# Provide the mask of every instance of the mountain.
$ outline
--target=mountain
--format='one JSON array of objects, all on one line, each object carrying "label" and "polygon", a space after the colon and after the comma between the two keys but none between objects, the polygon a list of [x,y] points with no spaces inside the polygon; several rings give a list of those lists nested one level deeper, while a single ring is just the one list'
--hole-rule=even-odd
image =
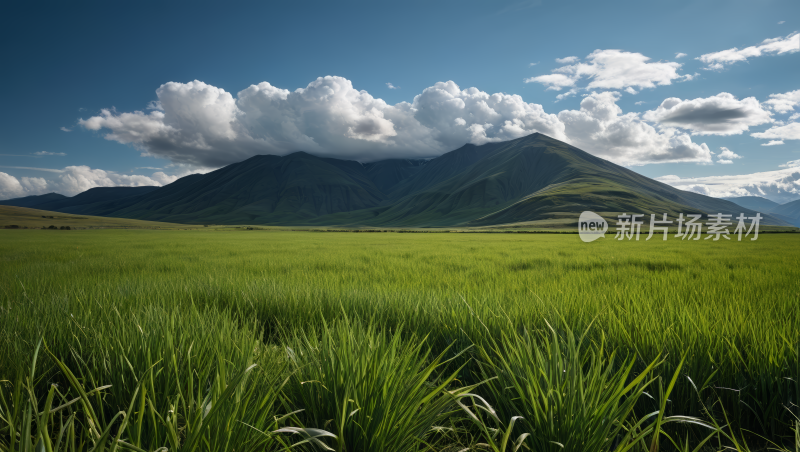
[{"label": "mountain", "polygon": [[[560,226],[573,225],[581,211],[590,210],[610,219],[622,213],[667,213],[671,219],[682,213],[718,213],[755,215],[754,211],[728,201],[679,190],[594,156],[567,144],[538,133],[514,140],[477,146],[470,144],[428,161],[396,159],[364,164],[358,162],[318,157],[302,152],[280,157],[268,155],[257,156],[206,174],[188,176],[150,192],[114,200],[61,208],[65,212],[179,223],[424,227],[481,226],[502,224]],[[762,223],[789,226],[788,220],[766,215]]]},{"label": "mountain", "polygon": [[[572,222],[581,211],[590,210],[611,218],[622,213],[666,213],[673,218],[680,213],[724,213],[734,215],[744,212],[751,216],[756,213],[730,202],[679,190],[594,156],[567,144],[539,133],[515,140],[478,146],[468,145],[430,161],[414,176],[398,184],[388,197],[393,201],[389,206],[314,220],[315,224],[345,224],[349,223],[390,226],[476,226],[521,223],[533,221]],[[770,216],[768,221],[773,224],[788,225],[785,221]]]},{"label": "mountain", "polygon": [[780,218],[784,219],[795,226],[800,227],[800,200],[796,200],[774,207],[770,213]]},{"label": "mountain", "polygon": [[0,204],[9,206],[24,207],[31,208],[44,203],[68,198],[63,195],[55,193],[48,193],[48,194],[23,197],[0,201]]},{"label": "mountain", "polygon": [[144,195],[160,188],[155,186],[141,186],[139,187],[95,187],[71,197],[51,201],[36,205],[37,209],[53,211],[61,211],[80,214],[85,210],[91,210],[90,206],[98,203],[109,202],[117,202],[122,199]]},{"label": "mountain", "polygon": [[744,197],[735,197],[721,198],[735,203],[736,204],[749,209],[764,213],[770,212],[780,204],[762,197],[754,196],[746,196]]},{"label": "mountain", "polygon": [[303,224],[314,218],[338,212],[360,210],[377,206],[385,197],[370,179],[359,162],[315,157],[302,151],[282,157],[268,155],[254,157],[207,174],[183,178],[133,202],[128,202],[98,213],[103,215],[159,221],[186,223],[242,224]]}]

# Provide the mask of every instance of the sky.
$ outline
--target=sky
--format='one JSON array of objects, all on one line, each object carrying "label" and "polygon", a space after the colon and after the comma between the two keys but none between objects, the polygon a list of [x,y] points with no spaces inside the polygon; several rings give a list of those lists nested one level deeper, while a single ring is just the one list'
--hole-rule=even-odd
[{"label": "sky", "polygon": [[784,203],[800,197],[800,2],[783,0],[634,2],[532,1],[428,1],[308,2],[17,2],[4,5],[0,20],[0,80],[6,88],[0,112],[0,199],[55,192],[70,196],[96,186],[164,185],[190,173],[205,172],[260,154],[284,155],[296,151],[366,162],[392,158],[432,158],[468,143],[506,141],[538,131],[673,186],[717,197],[756,195]]}]

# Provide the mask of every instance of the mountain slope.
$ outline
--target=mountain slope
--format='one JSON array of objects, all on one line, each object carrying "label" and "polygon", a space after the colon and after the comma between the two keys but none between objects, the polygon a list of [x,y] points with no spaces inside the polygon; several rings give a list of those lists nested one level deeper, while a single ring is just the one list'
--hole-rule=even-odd
[{"label": "mountain slope", "polygon": [[356,162],[316,157],[306,153],[299,152],[284,157],[270,156],[257,156],[204,175],[194,175],[190,179],[184,178],[121,207],[97,209],[94,214],[151,220],[192,223],[239,224],[260,224],[280,222],[299,224],[316,217],[337,212],[357,210],[377,206],[384,196],[368,177],[362,165]]},{"label": "mountain slope", "polygon": [[[556,218],[576,218],[581,211],[590,210],[610,216],[626,213],[668,213],[670,217],[677,217],[679,213],[725,213],[735,215],[743,211],[749,215],[756,214],[730,202],[679,190],[646,177],[541,134],[534,134],[516,140],[479,146],[469,145],[430,161],[418,174],[400,183],[389,196],[395,200],[392,204],[363,213],[359,212],[314,220],[318,224],[349,222],[373,225],[434,226],[475,226],[549,220]],[[779,219],[770,217],[772,224],[788,224]]]},{"label": "mountain slope", "polygon": [[771,212],[774,215],[784,219],[795,226],[800,227],[800,200],[796,200],[783,204],[779,205],[773,208]]},{"label": "mountain slope", "polygon": [[60,211],[67,209],[73,213],[83,213],[80,206],[85,206],[93,204],[112,201],[116,202],[120,200],[134,196],[141,196],[160,188],[155,186],[141,186],[139,187],[95,187],[74,196],[38,204],[36,207],[41,210]]},{"label": "mountain slope", "polygon": [[370,163],[363,165],[368,177],[374,185],[384,193],[389,193],[402,181],[416,174],[422,168],[426,161],[422,160],[398,159],[391,159]]},{"label": "mountain slope", "polygon": [[754,196],[747,196],[743,197],[737,197],[721,198],[732,202],[743,207],[763,213],[770,212],[780,204],[762,197]]}]

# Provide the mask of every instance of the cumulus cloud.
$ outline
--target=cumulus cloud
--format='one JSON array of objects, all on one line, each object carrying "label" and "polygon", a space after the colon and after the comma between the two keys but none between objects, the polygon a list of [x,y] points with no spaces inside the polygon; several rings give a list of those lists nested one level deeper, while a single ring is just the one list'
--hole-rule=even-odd
[{"label": "cumulus cloud", "polygon": [[142,175],[128,175],[100,169],[93,169],[87,166],[69,166],[62,169],[34,168],[15,167],[19,169],[39,170],[53,173],[58,175],[51,178],[29,177],[16,177],[0,171],[0,199],[5,199],[56,192],[69,196],[73,196],[91,188],[100,187],[131,186],[163,186],[193,172],[204,172],[202,171],[183,171],[176,174],[169,174],[159,171],[148,176]]},{"label": "cumulus cloud", "polygon": [[659,177],[655,179],[681,189],[715,197],[760,196],[782,204],[800,198],[800,159],[780,166],[784,169],[740,175],[710,176],[705,177],[683,178],[673,175]]},{"label": "cumulus cloud", "polygon": [[795,32],[783,38],[779,38],[767,39],[758,45],[745,48],[741,50],[735,47],[730,49],[702,55],[696,58],[707,65],[705,69],[710,70],[721,70],[727,65],[737,62],[746,61],[750,58],[758,57],[768,54],[778,55],[788,53],[794,53],[800,51],[800,33]]},{"label": "cumulus cloud", "polygon": [[64,127],[60,127],[60,130],[66,132],[71,132],[72,130],[70,128]]},{"label": "cumulus cloud", "polygon": [[762,108],[761,104],[753,97],[740,100],[728,93],[722,93],[706,98],[699,98],[692,100],[682,100],[678,98],[669,98],[663,101],[656,110],[647,111],[644,115],[644,119],[671,127],[678,127],[689,130],[696,135],[731,135],[740,134],[748,130],[752,126],[772,122],[770,113]]},{"label": "cumulus cloud", "polygon": [[717,163],[722,164],[732,164],[734,159],[738,159],[742,158],[741,156],[736,154],[732,151],[725,147],[721,147],[722,152],[716,155],[718,159]]},{"label": "cumulus cloud", "polygon": [[40,152],[36,152],[32,155],[41,156],[66,156],[67,154],[62,152],[58,152],[38,151]]},{"label": "cumulus cloud", "polygon": [[631,165],[649,163],[672,162],[711,162],[711,153],[706,144],[693,143],[690,136],[671,128],[656,129],[642,120],[637,113],[623,114],[622,110],[616,103],[620,95],[615,92],[593,93],[582,99],[579,110],[566,110],[559,113],[558,118],[565,124],[565,132],[572,144],[591,153],[618,163]]},{"label": "cumulus cloud", "polygon": [[585,89],[599,89],[652,88],[658,85],[670,85],[673,80],[679,80],[684,77],[677,72],[682,65],[674,62],[647,62],[651,59],[641,54],[612,49],[606,50],[596,50],[586,57],[586,63],[577,63],[577,57],[568,57],[557,61],[568,65],[555,69],[552,74],[538,76],[525,79],[524,83],[540,83],[546,86],[550,90],[558,90],[575,85],[580,80],[586,78],[589,82]]},{"label": "cumulus cloud", "polygon": [[796,106],[800,104],[800,90],[796,90],[790,92],[778,94],[770,94],[770,99],[764,102],[771,109],[780,114],[784,114],[793,111]]},{"label": "cumulus cloud", "polygon": [[[256,154],[282,155],[301,150],[324,156],[370,161],[389,158],[428,157],[436,156],[469,142],[477,144],[514,139],[537,131],[564,140],[563,127],[556,115],[545,113],[541,105],[524,102],[519,95],[491,94],[472,88],[462,90],[453,82],[440,82],[426,89],[410,103],[406,102],[390,105],[364,91],[355,90],[348,79],[328,76],[319,78],[305,87],[291,92],[263,82],[240,91],[235,98],[224,90],[196,81],[184,84],[171,82],[163,85],[156,92],[163,110],[148,112],[116,113],[104,109],[99,115],[80,120],[81,125],[90,130],[107,130],[106,139],[134,145],[145,153],[181,163],[215,167],[239,161]],[[463,124],[456,122],[456,118],[462,118]]]},{"label": "cumulus cloud", "polygon": [[79,121],[88,130],[103,130],[106,139],[133,145],[145,154],[168,159],[175,164],[216,167],[240,161],[257,154],[283,155],[301,150],[320,155],[368,162],[390,158],[434,157],[468,143],[479,144],[509,140],[539,132],[624,164],[677,161],[710,162],[710,153],[706,146],[693,143],[688,135],[667,127],[657,130],[647,124],[635,113],[624,115],[616,104],[618,93],[593,93],[582,100],[580,110],[549,114],[538,104],[525,102],[521,96],[501,93],[490,94],[474,88],[462,89],[452,81],[436,83],[408,102],[390,105],[366,92],[354,89],[350,81],[340,77],[320,77],[304,88],[293,91],[277,88],[265,82],[245,88],[235,97],[221,89],[196,81],[184,84],[172,82],[162,85],[156,92],[161,110],[118,113],[103,109],[99,115]]},{"label": "cumulus cloud", "polygon": [[678,52],[675,57],[677,59],[679,59],[687,56],[687,54],[686,53],[682,53]]},{"label": "cumulus cloud", "polygon": [[391,82],[387,82],[386,84],[388,88],[394,90],[396,89],[400,89],[400,87],[396,86],[394,86]]},{"label": "cumulus cloud", "polygon": [[764,132],[751,134],[752,137],[763,139],[786,140],[800,140],[800,123],[795,122],[784,125],[772,127]]},{"label": "cumulus cloud", "polygon": [[767,143],[764,143],[760,145],[763,146],[770,146],[783,145],[784,143],[783,141],[779,140],[772,140]]},{"label": "cumulus cloud", "polygon": [[779,21],[778,24],[780,25],[785,23],[785,21],[781,20],[783,21]]}]

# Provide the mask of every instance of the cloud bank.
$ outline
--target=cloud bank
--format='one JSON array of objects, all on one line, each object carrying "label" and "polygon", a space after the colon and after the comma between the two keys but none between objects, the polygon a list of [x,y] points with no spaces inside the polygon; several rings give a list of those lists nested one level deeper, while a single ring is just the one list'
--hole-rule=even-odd
[{"label": "cloud bank", "polygon": [[697,177],[693,178],[684,178],[674,175],[661,176],[655,179],[681,189],[715,197],[760,196],[781,203],[789,202],[800,198],[800,159],[780,165],[784,169],[741,175]]},{"label": "cloud bank", "polygon": [[794,53],[800,51],[800,33],[795,32],[783,38],[779,38],[767,39],[757,46],[751,46],[743,49],[733,48],[717,52],[702,55],[696,58],[707,65],[705,70],[720,70],[733,63],[746,61],[750,58],[759,57],[766,54],[778,55],[788,53]]},{"label": "cloud bank", "polygon": [[91,188],[100,187],[131,186],[160,186],[168,184],[189,173],[178,175],[168,175],[163,172],[155,172],[150,176],[121,174],[116,172],[99,169],[93,169],[87,166],[68,166],[63,169],[29,168],[57,174],[54,178],[28,177],[15,177],[0,171],[0,199],[7,199],[56,192],[69,196],[73,196]]},{"label": "cloud bank", "polygon": [[452,81],[437,83],[414,97],[413,101],[390,105],[362,90],[355,89],[350,81],[341,77],[319,77],[306,87],[291,91],[263,82],[240,91],[235,97],[222,89],[197,81],[186,83],[168,82],[155,91],[159,99],[149,112],[136,111],[119,113],[108,110],[78,122],[87,130],[103,131],[106,139],[134,146],[145,154],[168,159],[175,163],[205,167],[217,167],[240,161],[257,154],[283,155],[300,150],[319,155],[367,162],[391,158],[435,157],[468,143],[480,144],[510,140],[538,132],[573,144],[589,152],[622,164],[687,161],[708,162],[711,154],[705,145],[693,143],[689,135],[669,126],[657,129],[643,121],[637,113],[624,114],[616,104],[619,94],[615,92],[591,93],[582,100],[580,110],[564,110],[557,114],[547,113],[540,104],[526,102],[518,95],[499,93],[490,94],[474,88],[462,89]]}]

